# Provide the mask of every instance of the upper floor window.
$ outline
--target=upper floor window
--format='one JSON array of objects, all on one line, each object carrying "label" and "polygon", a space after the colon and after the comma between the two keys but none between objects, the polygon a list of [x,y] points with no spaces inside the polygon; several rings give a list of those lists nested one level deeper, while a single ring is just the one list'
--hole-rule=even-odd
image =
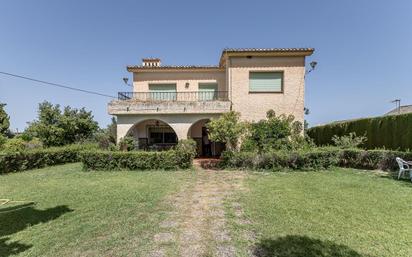
[{"label": "upper floor window", "polygon": [[249,77],[249,92],[276,92],[280,93],[283,92],[283,72],[279,71],[271,72],[262,71],[264,72],[250,72]]},{"label": "upper floor window", "polygon": [[199,83],[198,88],[199,86],[199,93],[198,91],[199,96],[199,100],[204,101],[206,101],[217,100],[218,94],[218,84],[216,83]]},{"label": "upper floor window", "polygon": [[176,100],[177,93],[176,92],[176,84],[149,84],[150,99],[153,100]]}]

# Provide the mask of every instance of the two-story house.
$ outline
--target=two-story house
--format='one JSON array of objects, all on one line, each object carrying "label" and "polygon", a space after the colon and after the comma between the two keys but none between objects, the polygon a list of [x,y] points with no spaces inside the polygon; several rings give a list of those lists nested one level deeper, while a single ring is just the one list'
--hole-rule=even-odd
[{"label": "two-story house", "polygon": [[128,66],[127,70],[133,74],[133,92],[118,92],[118,99],[110,102],[108,108],[110,114],[117,116],[117,140],[127,135],[134,136],[138,140],[140,148],[160,148],[176,144],[178,140],[192,138],[198,142],[199,154],[218,154],[222,146],[218,144],[208,142],[206,124],[210,119],[232,110],[240,113],[243,120],[254,121],[264,119],[268,110],[273,109],[278,114],[293,114],[298,121],[304,122],[304,93],[305,57],[311,55],[315,49],[309,48],[290,48],[254,49],[223,49],[218,66],[204,66],[192,65],[184,66],[162,65],[160,59],[155,58],[143,59],[142,65]]}]

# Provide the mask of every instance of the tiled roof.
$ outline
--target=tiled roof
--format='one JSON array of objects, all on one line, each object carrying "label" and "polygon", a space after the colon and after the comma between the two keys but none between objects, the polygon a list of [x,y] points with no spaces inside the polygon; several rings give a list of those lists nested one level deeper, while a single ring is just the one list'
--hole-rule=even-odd
[{"label": "tiled roof", "polygon": [[[226,48],[223,49],[219,63],[219,65],[171,65],[149,66],[137,65],[131,66],[127,66],[127,69],[129,72],[146,70],[146,71],[161,70],[211,70],[220,69],[223,67],[224,59],[223,57],[226,55],[244,55],[248,53],[261,55],[265,56],[269,56],[273,53],[274,56],[280,55],[303,56],[307,56],[312,54],[315,48]],[[145,60],[160,61],[160,59],[156,58],[145,58]]]},{"label": "tiled roof", "polygon": [[195,70],[199,69],[210,70],[218,69],[221,67],[214,65],[164,65],[155,67],[151,67],[139,65],[134,65],[136,66],[127,66],[127,70],[129,71],[140,70]]},{"label": "tiled roof", "polygon": [[228,52],[303,52],[314,51],[314,48],[225,48],[223,51],[223,53]]}]

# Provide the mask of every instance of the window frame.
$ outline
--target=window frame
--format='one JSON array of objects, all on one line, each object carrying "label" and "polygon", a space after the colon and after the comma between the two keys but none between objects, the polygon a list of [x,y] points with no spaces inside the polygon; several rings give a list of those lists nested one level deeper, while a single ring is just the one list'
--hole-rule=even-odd
[{"label": "window frame", "polygon": [[[283,94],[284,92],[284,70],[249,70],[249,74],[248,79],[249,79],[248,88],[248,93],[251,94],[262,94],[260,93],[269,94]],[[251,73],[280,73],[281,75],[281,90],[279,91],[251,91],[250,86],[251,77]]]}]

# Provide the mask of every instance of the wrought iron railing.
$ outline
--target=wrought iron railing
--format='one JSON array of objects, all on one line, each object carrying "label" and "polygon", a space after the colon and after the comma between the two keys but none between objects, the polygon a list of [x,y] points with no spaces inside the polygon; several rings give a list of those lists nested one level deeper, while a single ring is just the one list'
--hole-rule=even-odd
[{"label": "wrought iron railing", "polygon": [[118,92],[118,100],[127,100],[148,101],[228,101],[228,91],[191,91],[189,92]]}]

